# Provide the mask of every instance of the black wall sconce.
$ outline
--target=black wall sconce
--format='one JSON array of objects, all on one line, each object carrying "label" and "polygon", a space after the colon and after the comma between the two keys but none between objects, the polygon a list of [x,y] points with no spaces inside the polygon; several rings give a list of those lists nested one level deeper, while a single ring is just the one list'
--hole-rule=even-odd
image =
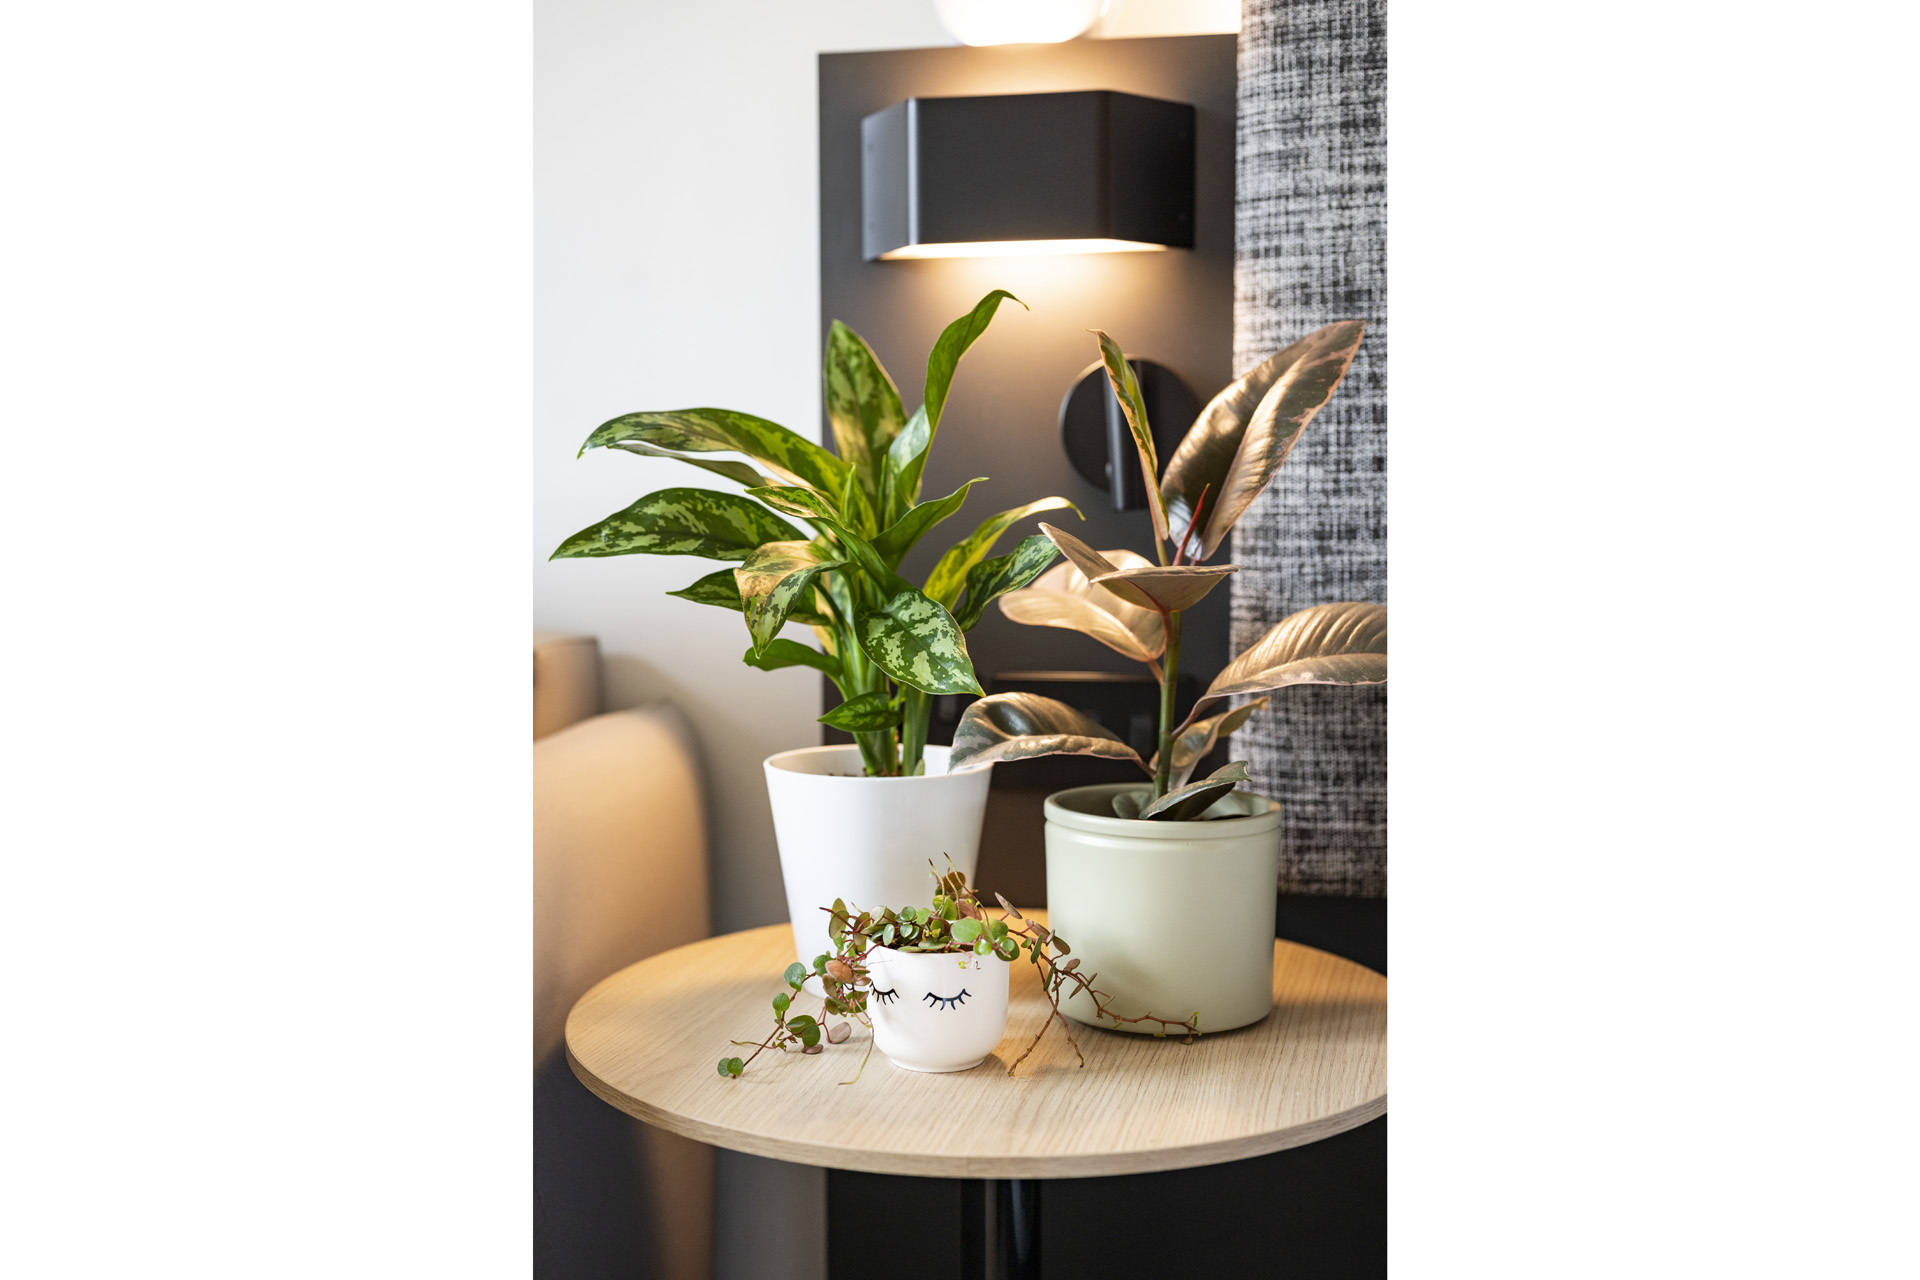
[{"label": "black wall sconce", "polygon": [[865,260],[1163,250],[1194,247],[1194,108],[1190,105],[1114,91],[1099,91],[907,99],[862,119],[863,250]]}]

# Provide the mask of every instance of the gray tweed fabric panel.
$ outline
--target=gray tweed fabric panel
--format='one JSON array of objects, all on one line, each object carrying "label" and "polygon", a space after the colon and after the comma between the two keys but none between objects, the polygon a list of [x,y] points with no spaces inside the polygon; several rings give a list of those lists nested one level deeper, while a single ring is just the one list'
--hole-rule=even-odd
[{"label": "gray tweed fabric panel", "polygon": [[[1335,319],[1359,318],[1369,322],[1358,356],[1335,397],[1310,425],[1274,481],[1237,527],[1230,551],[1243,570],[1231,580],[1232,644],[1239,653],[1283,617],[1323,601],[1387,601],[1386,0],[1244,0],[1238,58],[1235,369],[1248,369],[1287,343]],[[1309,686],[1285,689],[1234,738],[1234,754],[1284,807],[1281,888],[1289,892],[1352,896],[1386,895],[1386,689]]]}]

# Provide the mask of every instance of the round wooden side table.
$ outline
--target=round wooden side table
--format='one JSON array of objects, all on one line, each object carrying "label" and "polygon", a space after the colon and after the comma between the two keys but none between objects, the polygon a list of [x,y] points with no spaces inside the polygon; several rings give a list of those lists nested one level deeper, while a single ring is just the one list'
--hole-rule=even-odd
[{"label": "round wooden side table", "polygon": [[[1049,1015],[1033,965],[1013,964],[1008,1030],[993,1057],[965,1073],[925,1074],[895,1068],[876,1050],[853,1084],[871,1033],[854,1022],[852,1039],[816,1055],[765,1051],[738,1080],[716,1073],[719,1058],[747,1053],[732,1041],[763,1038],[772,1025],[771,997],[786,989],[781,974],[793,958],[790,928],[783,924],[707,939],[650,958],[601,980],[570,1011],[565,1033],[569,1062],[587,1088],[626,1114],[706,1143],[792,1162],[877,1173],[1017,1181],[998,1196],[1010,1209],[994,1232],[1010,1262],[1000,1273],[1023,1275],[1012,1235],[1031,1234],[1039,1179],[1139,1173],[1227,1162],[1295,1147],[1357,1127],[1386,1112],[1386,978],[1321,950],[1282,941],[1274,943],[1274,1012],[1252,1027],[1205,1035],[1192,1044],[1071,1024],[1087,1064],[1081,1068],[1058,1022],[1013,1076],[1007,1072]],[[793,1010],[817,1014],[817,997],[799,995]]]}]

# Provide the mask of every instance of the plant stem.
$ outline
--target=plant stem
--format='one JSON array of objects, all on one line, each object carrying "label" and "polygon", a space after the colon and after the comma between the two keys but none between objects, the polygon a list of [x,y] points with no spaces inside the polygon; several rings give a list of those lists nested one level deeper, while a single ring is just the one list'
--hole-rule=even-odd
[{"label": "plant stem", "polygon": [[902,727],[901,775],[907,777],[916,776],[921,765],[930,719],[930,695],[909,685],[905,690],[904,713]]},{"label": "plant stem", "polygon": [[1172,745],[1174,740],[1175,708],[1181,636],[1181,611],[1166,611],[1163,616],[1166,643],[1159,723],[1158,760],[1155,774],[1152,800],[1156,802],[1167,794],[1172,764]]}]

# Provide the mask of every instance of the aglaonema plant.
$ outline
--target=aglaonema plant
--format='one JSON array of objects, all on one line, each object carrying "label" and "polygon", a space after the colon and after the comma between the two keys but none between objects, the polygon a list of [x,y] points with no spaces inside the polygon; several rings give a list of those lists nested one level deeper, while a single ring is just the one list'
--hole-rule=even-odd
[{"label": "aglaonema plant", "polygon": [[1387,679],[1386,607],[1367,603],[1323,603],[1290,615],[1229,663],[1178,724],[1175,704],[1184,614],[1239,567],[1206,564],[1275,474],[1310,420],[1329,401],[1356,354],[1365,326],[1356,320],[1322,327],[1278,352],[1216,395],[1189,428],[1162,473],[1136,376],[1111,337],[1095,330],[1109,380],[1133,435],[1145,480],[1158,563],[1129,550],[1097,551],[1061,529],[1040,525],[1067,558],[1027,588],[1003,595],[999,607],[1014,622],[1076,630],[1147,666],[1160,685],[1157,751],[1149,762],[1095,720],[1056,700],[1025,693],[999,694],[972,703],[955,731],[951,767],[1064,753],[1132,760],[1151,777],[1151,791],[1121,793],[1112,802],[1119,817],[1166,821],[1200,820],[1221,797],[1249,778],[1244,761],[1233,762],[1202,781],[1189,781],[1200,760],[1269,700],[1201,713],[1221,700],[1303,684],[1359,685]]},{"label": "aglaonema plant", "polygon": [[[741,485],[744,496],[700,487],[661,489],[566,539],[550,559],[644,554],[693,556],[739,563],[667,594],[742,613],[751,641],[743,661],[764,671],[802,665],[822,671],[838,687],[844,702],[820,720],[854,736],[869,777],[922,774],[933,694],[981,693],[965,640],[989,602],[1033,582],[1058,554],[1046,536],[1028,536],[1010,554],[991,555],[999,538],[1021,520],[1043,511],[1076,508],[1063,497],[1046,498],[990,516],[943,554],[920,587],[899,576],[899,564],[925,535],[961,508],[978,477],[941,498],[920,502],[921,481],[960,358],[988,327],[1007,291],[996,289],[943,331],[928,357],[924,405],[908,416],[895,385],[864,339],[836,320],[825,351],[825,399],[838,455],[765,418],[725,409],[700,408],[624,414],[598,427],[581,447],[676,459]],[[820,651],[779,634],[788,622],[812,627]],[[723,453],[740,454],[746,461],[712,458]]]},{"label": "aglaonema plant", "polygon": [[[998,894],[1001,915],[990,917],[961,871],[951,867],[944,876],[934,870],[936,889],[930,906],[862,910],[837,899],[827,911],[834,953],[816,955],[811,969],[796,961],[783,974],[788,989],[772,996],[774,1028],[759,1041],[734,1041],[754,1051],[746,1057],[721,1057],[716,1068],[722,1077],[737,1079],[760,1053],[770,1050],[815,1055],[827,1044],[842,1044],[852,1035],[849,1021],[829,1022],[834,1016],[871,1026],[867,1003],[873,986],[867,960],[876,948],[885,947],[912,953],[972,953],[1013,962],[1024,957],[1037,970],[1043,994],[1051,1006],[1048,1018],[1007,1071],[1010,1076],[1033,1051],[1058,1019],[1082,1068],[1086,1062],[1059,1003],[1065,995],[1084,991],[1101,1015],[1117,1023],[1154,1024],[1156,1037],[1179,1034],[1187,1044],[1201,1034],[1197,1013],[1185,1019],[1168,1019],[1149,1014],[1125,1018],[1110,1008],[1108,994],[1095,988],[1096,975],[1082,971],[1067,942],[1039,921],[1027,918]],[[794,996],[802,993],[808,977],[818,977],[824,995],[819,1015],[792,1013]],[[865,1056],[854,1077],[840,1083],[853,1084],[867,1065]]]}]

